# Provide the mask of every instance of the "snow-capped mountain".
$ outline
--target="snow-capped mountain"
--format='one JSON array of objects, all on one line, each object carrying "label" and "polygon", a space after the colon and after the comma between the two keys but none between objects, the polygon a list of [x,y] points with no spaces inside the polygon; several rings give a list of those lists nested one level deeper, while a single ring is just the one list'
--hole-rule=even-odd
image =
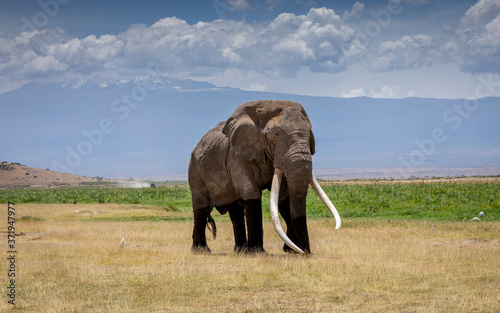
[{"label": "snow-capped mountain", "polygon": [[18,162],[32,166],[82,175],[113,178],[178,176],[186,173],[191,151],[205,132],[230,116],[236,107],[244,102],[259,99],[282,99],[300,102],[307,111],[312,123],[316,141],[316,154],[313,158],[315,169],[358,168],[394,168],[394,177],[409,176],[423,167],[485,167],[500,166],[500,98],[484,98],[472,104],[466,100],[427,99],[413,98],[402,99],[340,98],[301,96],[297,95],[247,91],[229,88],[220,88],[209,83],[153,75],[129,79],[78,80],[61,83],[31,83],[19,89],[0,95],[0,161]]},{"label": "snow-capped mountain", "polygon": [[180,79],[164,76],[141,76],[131,79],[118,78],[100,79],[89,79],[67,80],[62,83],[63,88],[77,89],[84,88],[91,88],[96,87],[101,88],[120,87],[118,88],[127,87],[132,87],[140,85],[146,86],[151,89],[155,89],[184,92],[223,89],[207,82],[203,82],[186,79]]}]

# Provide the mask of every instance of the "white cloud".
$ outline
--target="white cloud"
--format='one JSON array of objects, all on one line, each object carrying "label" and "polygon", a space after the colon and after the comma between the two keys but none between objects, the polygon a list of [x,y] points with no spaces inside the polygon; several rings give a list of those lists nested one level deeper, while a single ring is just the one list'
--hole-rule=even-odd
[{"label": "white cloud", "polygon": [[346,92],[342,91],[339,96],[343,98],[348,98],[361,97],[365,96],[373,98],[402,98],[415,96],[415,90],[408,90],[404,95],[401,91],[401,86],[393,86],[385,85],[381,87],[380,91],[371,90],[367,92],[362,88],[358,88],[352,89]]},{"label": "white cloud", "polygon": [[342,91],[340,94],[340,97],[345,98],[350,98],[366,96],[366,94],[363,88],[355,88],[357,89],[352,89],[347,92]]},{"label": "white cloud", "polygon": [[249,86],[248,90],[257,91],[266,91],[266,84],[260,83],[255,83],[257,84],[253,84]]},{"label": "white cloud", "polygon": [[[344,70],[352,59],[363,52],[363,48],[356,39],[354,30],[345,23],[333,10],[324,8],[313,8],[305,16],[286,13],[280,15],[270,23],[257,25],[227,20],[218,20],[190,25],[186,21],[174,17],[161,19],[149,27],[141,24],[132,26],[126,31],[117,35],[88,36],[84,38],[71,38],[61,29],[36,31],[23,33],[11,40],[1,36],[2,43],[8,42],[0,50],[0,75],[8,75],[21,69],[25,79],[35,74],[60,72],[61,76],[77,73],[87,75],[98,72],[124,73],[144,68],[151,63],[159,65],[163,71],[172,74],[185,73],[191,76],[212,76],[214,72],[223,71],[231,68],[245,71],[252,70],[262,73],[273,73],[279,76],[294,76],[299,70],[306,68],[314,72],[336,72]],[[232,4],[240,8],[245,6],[246,1],[233,1]],[[14,49],[7,49],[8,43],[13,43]],[[349,54],[349,58],[345,58],[344,51]]]},{"label": "white cloud", "polygon": [[[456,64],[469,73],[488,72],[500,72],[500,0],[480,0],[465,13],[455,29],[445,27],[440,35],[419,34],[405,35],[390,41],[386,40],[377,45],[363,45],[359,32],[351,23],[364,12],[364,5],[357,1],[350,11],[345,11],[342,19],[334,10],[325,8],[313,8],[306,14],[283,13],[267,23],[250,23],[245,21],[221,20],[191,24],[179,18],[171,17],[162,19],[150,26],[140,24],[132,26],[123,33],[98,36],[92,35],[82,38],[72,37],[60,29],[47,29],[24,32],[12,38],[0,35],[0,81],[25,81],[50,78],[54,80],[72,77],[108,76],[128,78],[145,69],[152,63],[167,75],[182,78],[193,78],[210,80],[214,83],[225,81],[235,87],[272,90],[280,81],[291,80],[301,73],[323,74],[341,73],[355,67],[367,69],[375,73],[389,73],[395,71],[414,71],[439,65]],[[387,88],[381,88],[358,84],[349,89],[336,88],[334,94],[345,96],[405,96],[409,93],[395,89],[393,81],[383,81]],[[244,0],[234,0],[224,2],[233,6],[234,10],[249,10],[251,1]],[[267,0],[266,5],[273,6],[281,0]],[[412,89],[405,85],[404,90]]]},{"label": "white cloud", "polygon": [[[356,37],[355,30],[345,23],[333,10],[324,8],[317,9],[312,8],[307,15],[296,15],[288,13],[281,14],[274,20],[266,30],[264,43],[270,44],[274,59],[277,64],[282,64],[284,68],[292,69],[294,73],[302,67],[307,67],[314,72],[338,72],[346,69],[352,60],[364,52],[364,48]],[[345,55],[349,53],[349,58]]]},{"label": "white cloud", "polygon": [[2,38],[7,48],[0,52],[0,76],[9,75],[26,79],[42,76],[73,73],[89,73],[104,67],[113,62],[125,52],[125,42],[113,35],[104,35],[98,38],[93,35],[80,39],[69,37],[62,29],[48,29],[25,32],[14,38],[10,39]]},{"label": "white cloud", "polygon": [[414,97],[416,96],[416,92],[412,89],[411,89],[406,93],[405,98],[410,97]]},{"label": "white cloud", "polygon": [[433,37],[423,34],[419,34],[412,36],[405,36],[395,41],[387,41],[380,44],[377,49],[371,65],[372,69],[376,71],[386,71],[406,69],[419,68],[425,66],[429,66],[439,61],[442,61],[442,54]]},{"label": "white cloud", "polygon": [[353,5],[353,6],[351,11],[344,11],[343,18],[343,19],[347,21],[348,20],[359,18],[364,10],[365,6],[363,3],[357,2]]},{"label": "white cloud", "polygon": [[460,32],[466,32],[482,31],[487,24],[498,16],[500,12],[500,0],[480,0],[466,12],[461,20],[461,28]]},{"label": "white cloud", "polygon": [[469,9],[461,20],[460,26],[457,33],[463,44],[463,48],[461,50],[462,68],[467,71],[474,72],[492,72],[490,71],[500,72],[500,0],[481,0]]},{"label": "white cloud", "polygon": [[30,62],[26,64],[22,67],[25,72],[32,72],[36,73],[45,72],[52,72],[63,71],[67,70],[68,66],[53,57],[53,56],[50,55],[46,56],[38,56],[34,58]]},{"label": "white cloud", "polygon": [[460,64],[462,69],[470,73],[500,72],[500,0],[480,0],[465,13],[456,29],[445,26],[441,34],[433,36],[424,34],[402,36],[399,40],[382,42],[369,60],[371,69],[375,71],[388,71],[414,69],[453,62]]},{"label": "white cloud", "polygon": [[380,92],[377,92],[371,91],[371,96],[374,98],[400,98],[400,96],[398,94],[400,90],[400,87],[398,86],[388,86],[386,85],[382,87]]}]

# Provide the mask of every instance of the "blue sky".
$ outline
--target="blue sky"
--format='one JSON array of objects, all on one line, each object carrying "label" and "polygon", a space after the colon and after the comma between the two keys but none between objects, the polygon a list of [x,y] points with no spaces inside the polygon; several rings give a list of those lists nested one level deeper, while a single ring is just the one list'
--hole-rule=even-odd
[{"label": "blue sky", "polygon": [[[207,81],[217,85],[246,89],[312,95],[351,97],[359,96],[397,98],[413,96],[444,98],[476,98],[484,96],[500,96],[500,0],[458,1],[438,0],[357,1],[279,0],[119,1],[47,0],[34,1],[17,0],[0,0],[0,93],[15,89],[32,81],[58,81],[86,79],[130,78],[147,75],[152,66],[167,76]],[[490,82],[484,89],[484,81]]]}]

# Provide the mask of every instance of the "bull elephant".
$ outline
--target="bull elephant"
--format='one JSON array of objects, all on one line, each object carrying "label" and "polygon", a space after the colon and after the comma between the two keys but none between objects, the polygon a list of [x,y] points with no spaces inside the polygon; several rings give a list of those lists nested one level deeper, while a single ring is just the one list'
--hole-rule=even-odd
[{"label": "bull elephant", "polygon": [[[306,220],[306,195],[310,183],[335,217],[337,230],[341,222],[338,212],[323,191],[312,174],[312,156],[315,152],[315,142],[310,121],[304,109],[298,102],[262,100],[245,103],[239,106],[226,122],[222,122],[205,134],[192,152],[189,164],[189,183],[192,194],[194,221],[192,252],[197,253],[210,253],[206,239],[205,228],[211,224],[215,236],[215,224],[210,215],[214,207],[222,214],[229,213],[233,226],[235,242],[234,251],[255,252],[264,252],[263,243],[262,204],[262,190],[271,188],[271,201],[270,208],[273,225],[285,243],[283,248],[285,252],[311,253]],[[278,210],[287,225],[286,235],[280,224]]]}]

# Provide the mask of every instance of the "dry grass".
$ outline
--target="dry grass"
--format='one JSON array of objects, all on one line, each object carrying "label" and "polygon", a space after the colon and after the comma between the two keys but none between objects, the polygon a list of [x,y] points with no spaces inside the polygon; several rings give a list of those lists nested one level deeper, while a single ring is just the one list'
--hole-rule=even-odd
[{"label": "dry grass", "polygon": [[[430,223],[346,220],[340,230],[334,231],[334,222],[326,219],[308,220],[313,253],[311,257],[287,255],[281,251],[282,244],[269,221],[265,221],[265,246],[269,256],[243,256],[232,254],[233,236],[228,218],[218,221],[218,239],[209,241],[213,255],[192,255],[190,251],[191,221],[114,221],[113,216],[161,216],[184,217],[186,213],[160,211],[141,205],[19,204],[16,209],[18,219],[23,216],[35,217],[16,221],[17,231],[25,234],[17,237],[18,260],[17,267],[18,281],[16,310],[26,312],[323,312],[498,312],[500,307],[500,222],[470,223],[437,223],[433,232]],[[7,281],[6,257],[2,257],[0,279],[3,287]],[[12,309],[2,291],[0,311]],[[2,204],[0,219],[6,222],[6,204]],[[119,248],[121,233],[125,233],[126,248]],[[6,237],[2,232],[2,240],[6,251]]]}]

